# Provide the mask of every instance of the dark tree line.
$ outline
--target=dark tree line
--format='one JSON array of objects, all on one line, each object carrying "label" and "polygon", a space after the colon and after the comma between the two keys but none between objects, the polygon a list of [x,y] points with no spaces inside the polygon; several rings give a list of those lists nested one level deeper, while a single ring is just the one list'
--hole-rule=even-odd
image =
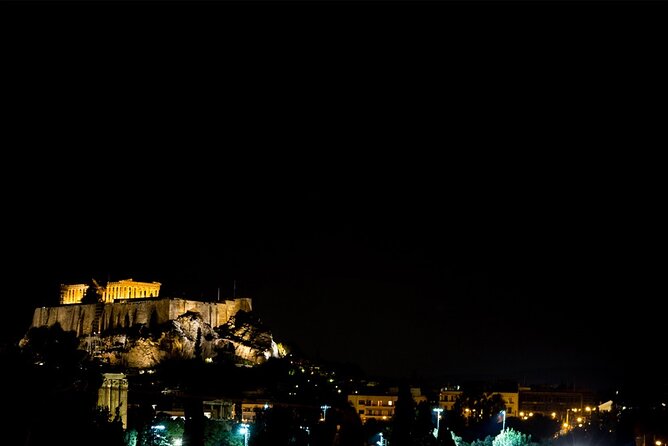
[{"label": "dark tree line", "polygon": [[81,446],[94,444],[104,446],[124,446],[122,423],[106,410],[97,408],[97,392],[102,382],[102,376],[98,369],[86,361],[86,352],[77,349],[78,340],[73,332],[64,332],[58,323],[50,327],[31,328],[27,335],[28,342],[23,349],[14,344],[1,352],[5,385],[11,387],[11,391],[4,393],[1,416],[7,427],[3,433],[3,443],[25,446],[34,446],[50,444],[66,444],[70,446]]}]

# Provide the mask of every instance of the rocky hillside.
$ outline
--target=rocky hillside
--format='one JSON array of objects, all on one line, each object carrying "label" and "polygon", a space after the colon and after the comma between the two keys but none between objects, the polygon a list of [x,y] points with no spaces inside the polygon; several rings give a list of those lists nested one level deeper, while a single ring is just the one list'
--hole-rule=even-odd
[{"label": "rocky hillside", "polygon": [[[261,363],[272,357],[278,358],[285,355],[285,350],[274,341],[271,334],[252,313],[240,311],[235,316],[229,319],[227,323],[218,327],[211,327],[197,312],[188,312],[161,325],[141,324],[126,328],[120,328],[104,332],[97,336],[83,336],[79,338],[79,349],[85,350],[95,357],[110,365],[141,369],[152,368],[162,361],[170,359],[187,359],[200,358],[204,361],[215,362],[228,361],[236,364],[250,366]],[[23,347],[30,345],[30,331],[19,344]]]}]

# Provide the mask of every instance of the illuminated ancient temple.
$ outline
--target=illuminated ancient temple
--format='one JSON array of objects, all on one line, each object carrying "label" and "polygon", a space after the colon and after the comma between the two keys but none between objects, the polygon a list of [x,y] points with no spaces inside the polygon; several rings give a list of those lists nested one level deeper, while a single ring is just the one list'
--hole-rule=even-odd
[{"label": "illuminated ancient temple", "polygon": [[[159,296],[161,283],[157,282],[137,282],[130,278],[118,281],[108,282],[106,287],[103,287],[94,282],[102,302],[107,303],[136,299],[154,298]],[[82,284],[61,284],[60,289],[60,304],[77,304],[81,303],[90,285]]]}]

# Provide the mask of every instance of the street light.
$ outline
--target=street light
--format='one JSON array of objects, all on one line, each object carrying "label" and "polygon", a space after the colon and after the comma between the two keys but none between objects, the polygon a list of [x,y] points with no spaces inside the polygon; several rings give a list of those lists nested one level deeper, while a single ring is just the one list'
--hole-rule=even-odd
[{"label": "street light", "polygon": [[440,426],[440,422],[441,414],[442,413],[444,409],[440,407],[436,408],[434,408],[433,411],[436,412],[437,420],[437,425],[435,430],[433,433],[434,437],[437,438],[438,438]]},{"label": "street light", "polygon": [[504,432],[505,428],[506,415],[506,411],[504,410],[500,411],[500,412],[502,416],[502,428],[501,432]]},{"label": "street light", "polygon": [[383,432],[379,433],[380,438],[379,441],[376,442],[377,445],[382,446],[387,446],[387,439],[386,441],[383,437]]},{"label": "street light", "polygon": [[326,419],[326,413],[327,409],[331,408],[331,406],[329,406],[325,404],[326,405],[322,405],[321,408],[323,411],[323,423]]},{"label": "street light", "polygon": [[250,430],[248,425],[246,424],[241,424],[241,426],[239,430],[240,433],[244,435],[244,446],[248,446],[249,430]]}]

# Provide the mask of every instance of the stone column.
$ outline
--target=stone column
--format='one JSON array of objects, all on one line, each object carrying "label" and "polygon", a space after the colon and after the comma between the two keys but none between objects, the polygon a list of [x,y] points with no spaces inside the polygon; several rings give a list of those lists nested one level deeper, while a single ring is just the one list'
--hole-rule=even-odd
[{"label": "stone column", "polygon": [[127,426],[127,404],[128,382],[124,373],[103,373],[104,380],[98,391],[98,406],[105,407],[109,409],[112,421],[118,413],[122,422],[124,431]]}]

